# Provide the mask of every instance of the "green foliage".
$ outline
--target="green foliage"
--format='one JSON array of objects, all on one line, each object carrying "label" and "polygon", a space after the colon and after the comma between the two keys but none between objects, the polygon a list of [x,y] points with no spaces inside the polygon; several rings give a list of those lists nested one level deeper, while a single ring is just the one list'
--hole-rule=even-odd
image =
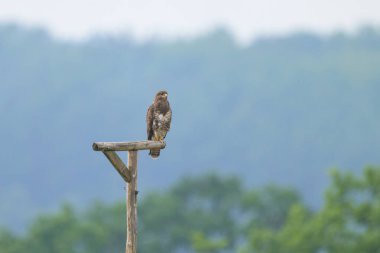
[{"label": "green foliage", "polygon": [[192,236],[192,248],[198,253],[215,253],[219,252],[223,249],[225,249],[228,245],[228,241],[225,239],[209,239],[205,237],[204,233],[200,232],[194,232]]},{"label": "green foliage", "polygon": [[0,234],[0,252],[5,253],[34,252],[45,253],[68,253],[90,253],[122,252],[123,248],[122,242],[125,236],[125,219],[122,214],[122,209],[120,203],[113,206],[106,206],[100,203],[96,203],[81,215],[75,212],[73,208],[68,204],[63,205],[57,213],[49,215],[40,215],[33,223],[25,236],[17,236],[4,229]]},{"label": "green foliage", "polygon": [[[380,253],[380,168],[366,167],[360,177],[348,171],[344,173],[336,169],[331,171],[331,186],[327,189],[323,206],[318,212],[308,209],[294,190],[271,185],[257,190],[245,189],[237,177],[224,177],[213,174],[185,178],[167,191],[148,194],[139,203],[139,230],[138,251],[144,253],[190,252],[199,253],[220,253],[231,252],[252,253]],[[38,216],[25,235],[16,235],[5,229],[0,230],[0,253],[15,253],[27,251],[31,253],[101,253],[122,252],[125,244],[125,216],[124,203],[109,205],[96,203],[80,214],[66,203],[56,214]]]},{"label": "green foliage", "polygon": [[372,167],[365,168],[361,177],[356,176],[351,172],[343,173],[337,170],[332,170],[331,175],[332,182],[326,193],[324,206],[320,211],[312,213],[302,205],[295,205],[291,207],[289,214],[283,226],[278,230],[268,228],[260,229],[252,228],[249,241],[249,247],[245,250],[251,250],[255,252],[269,253],[274,252],[282,253],[303,252],[351,253],[360,252],[380,252],[380,197],[379,193],[380,189],[380,168]]},{"label": "green foliage", "polygon": [[80,245],[77,244],[81,242],[76,240],[79,239],[78,219],[76,216],[72,207],[66,204],[62,208],[57,214],[50,216],[41,216],[37,218],[31,227],[27,238],[28,246],[31,251],[43,253],[55,252],[59,253],[70,252],[78,252],[74,250]]},{"label": "green foliage", "polygon": [[293,189],[275,186],[276,185],[269,185],[258,191],[256,190],[249,191],[244,194],[242,203],[244,211],[250,215],[249,220],[252,221],[246,225],[248,230],[251,226],[256,228],[261,227],[267,228],[278,229],[282,227],[284,221],[285,221],[291,206],[301,201],[300,197],[297,192]]},{"label": "green foliage", "polygon": [[0,251],[3,253],[17,253],[22,252],[27,248],[24,240],[13,234],[9,231],[5,229],[0,229]]},{"label": "green foliage", "polygon": [[[189,177],[184,179],[177,184],[168,192],[164,194],[153,194],[148,196],[142,202],[140,206],[141,210],[141,231],[144,235],[144,239],[140,241],[142,252],[148,252],[159,248],[164,252],[173,252],[181,248],[190,248],[195,242],[195,245],[214,244],[214,241],[209,241],[205,238],[221,237],[226,239],[223,240],[223,246],[230,249],[234,247],[239,233],[237,225],[235,222],[237,212],[239,208],[242,192],[241,183],[237,178],[231,177],[224,178],[213,174],[207,174],[196,177]],[[157,233],[164,236],[157,237]],[[157,210],[152,213],[151,210]]]}]

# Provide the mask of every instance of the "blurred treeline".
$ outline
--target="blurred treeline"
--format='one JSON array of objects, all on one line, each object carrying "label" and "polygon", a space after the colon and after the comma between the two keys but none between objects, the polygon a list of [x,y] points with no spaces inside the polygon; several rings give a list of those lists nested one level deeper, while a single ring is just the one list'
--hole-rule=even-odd
[{"label": "blurred treeline", "polygon": [[[164,41],[155,40],[139,43],[126,36],[99,36],[80,42],[58,41],[42,30],[2,24],[0,28],[0,138],[5,145],[0,145],[0,204],[0,224],[23,230],[25,223],[40,212],[57,208],[61,202],[68,201],[83,208],[94,199],[113,202],[119,199],[120,183],[104,157],[90,150],[93,141],[128,141],[146,139],[145,113],[156,91],[164,88],[168,90],[173,112],[172,130],[167,137],[168,144],[158,162],[154,163],[141,151],[139,187],[141,191],[168,187],[188,173],[197,174],[211,168],[224,172],[234,170],[247,184],[260,186],[271,182],[294,186],[310,205],[320,206],[322,202],[321,193],[327,185],[326,173],[320,169],[335,166],[349,170],[380,162],[380,114],[380,32],[375,28],[368,27],[351,34],[337,32],[326,37],[306,32],[274,37],[261,38],[244,47],[237,44],[228,32],[220,30],[190,40]],[[166,174],[157,180],[157,172]]]},{"label": "blurred treeline", "polygon": [[[325,192],[324,205],[318,210],[311,210],[300,197],[300,193],[290,188],[269,185],[258,189],[247,189],[237,177],[212,174],[184,178],[166,191],[151,193],[139,201],[139,229],[138,252],[145,253],[195,252],[204,253],[220,252],[295,253],[299,252],[306,253],[376,253],[380,252],[380,167],[366,167],[360,175],[331,169],[331,183]],[[82,212],[77,212],[73,206],[66,204],[56,213],[42,215],[36,218],[24,235],[13,234],[5,229],[0,232],[0,253],[17,253],[21,252],[38,253],[103,253],[123,252],[125,241],[125,203],[117,203],[113,205],[106,205],[99,202],[94,204]]]}]

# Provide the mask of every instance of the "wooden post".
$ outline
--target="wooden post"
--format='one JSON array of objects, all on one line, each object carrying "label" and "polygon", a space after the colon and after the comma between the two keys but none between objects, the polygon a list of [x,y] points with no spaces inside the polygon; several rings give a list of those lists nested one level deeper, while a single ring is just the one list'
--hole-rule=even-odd
[{"label": "wooden post", "polygon": [[131,176],[131,180],[128,184],[127,199],[127,232],[126,249],[126,253],[137,253],[137,193],[138,195],[137,186],[137,151],[128,151],[128,168],[130,172]]},{"label": "wooden post", "polygon": [[[138,195],[137,186],[137,166],[138,150],[162,149],[166,146],[165,142],[153,141],[140,141],[138,142],[97,142],[93,143],[92,147],[94,151],[102,151],[104,154],[127,184],[126,204],[127,220],[126,253],[137,253],[137,193]],[[115,151],[128,151],[128,166],[125,165]]]}]

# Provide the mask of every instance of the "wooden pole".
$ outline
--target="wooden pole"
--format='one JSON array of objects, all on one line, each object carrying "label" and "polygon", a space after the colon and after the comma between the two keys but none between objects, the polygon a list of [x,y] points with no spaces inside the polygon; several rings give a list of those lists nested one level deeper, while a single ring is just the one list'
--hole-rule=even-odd
[{"label": "wooden pole", "polygon": [[[137,253],[137,193],[138,195],[137,186],[137,164],[138,150],[158,149],[164,149],[166,145],[165,142],[155,141],[139,141],[137,142],[97,142],[93,143],[92,147],[94,151],[102,151],[107,158],[120,175],[127,183],[126,206],[127,218],[126,253]],[[128,151],[128,166],[125,165],[115,151]]]},{"label": "wooden pole", "polygon": [[127,187],[127,232],[126,249],[126,253],[137,253],[137,193],[138,195],[137,186],[137,151],[128,151],[128,168],[131,175],[131,179]]}]

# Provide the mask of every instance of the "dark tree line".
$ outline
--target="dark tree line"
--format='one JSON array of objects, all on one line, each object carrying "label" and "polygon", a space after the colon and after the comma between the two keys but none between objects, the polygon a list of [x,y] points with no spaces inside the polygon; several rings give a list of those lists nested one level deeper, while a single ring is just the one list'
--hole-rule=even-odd
[{"label": "dark tree line", "polygon": [[[142,253],[194,252],[201,253],[223,252],[292,253],[317,253],[321,252],[332,253],[373,253],[380,252],[380,168],[368,167],[363,170],[362,176],[336,170],[331,170],[331,183],[326,192],[323,206],[318,210],[312,210],[306,206],[295,190],[273,185],[263,187],[259,189],[247,189],[237,177],[223,176],[212,174],[185,178],[166,191],[151,193],[141,199],[139,207],[139,232],[138,251]],[[15,234],[3,228],[0,233],[0,252],[5,253],[27,252],[32,253],[106,253],[123,252],[125,240],[125,207],[123,202],[109,205],[99,202],[92,205],[82,212],[77,211],[70,204],[64,204],[57,213],[42,215],[35,219],[24,235]]]}]

